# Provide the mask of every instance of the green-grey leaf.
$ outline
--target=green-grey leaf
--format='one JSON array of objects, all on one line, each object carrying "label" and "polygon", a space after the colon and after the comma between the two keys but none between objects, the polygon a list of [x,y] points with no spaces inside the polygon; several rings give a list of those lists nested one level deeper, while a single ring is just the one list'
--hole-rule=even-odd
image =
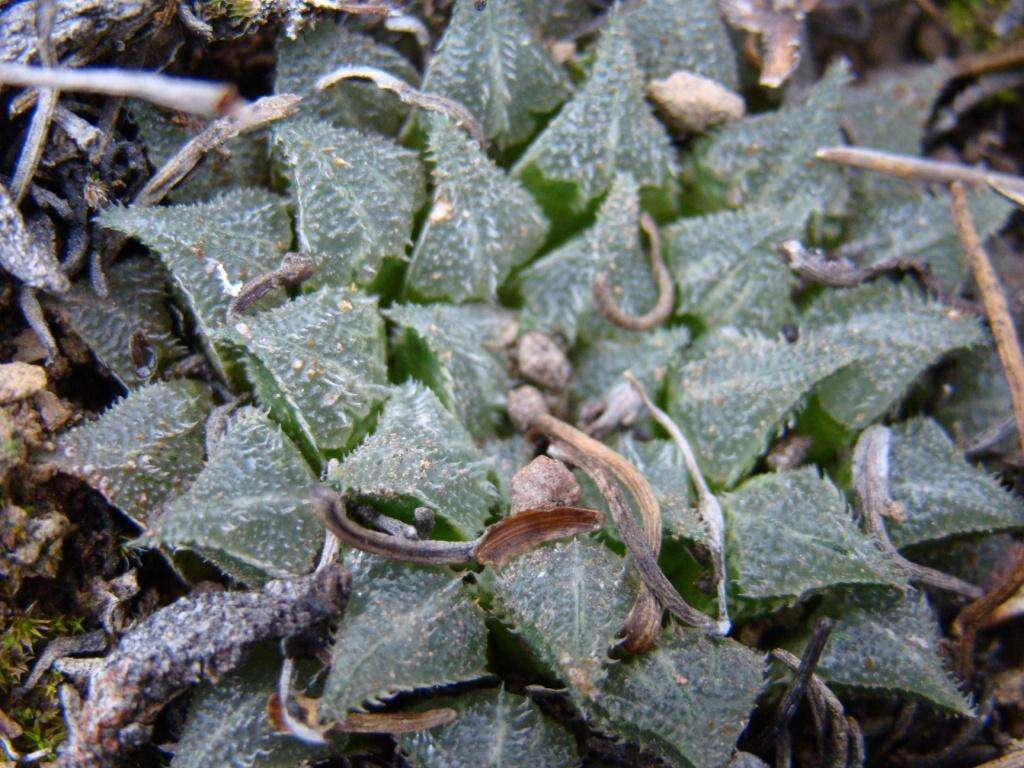
[{"label": "green-grey leaf", "polygon": [[47,459],[63,471],[80,477],[103,494],[108,501],[138,523],[144,525],[150,512],[167,499],[182,492],[202,468],[204,448],[204,426],[210,403],[208,392],[196,382],[178,381],[143,386],[117,402],[97,419],[66,432],[57,439],[55,450]]},{"label": "green-grey leaf", "polygon": [[468,539],[477,536],[483,528],[490,509],[501,497],[489,478],[491,463],[475,445],[470,435],[456,417],[445,409],[434,394],[419,382],[411,381],[396,388],[385,405],[374,432],[345,459],[330,479],[338,483],[342,489],[384,498],[411,497],[437,512],[462,536]]},{"label": "green-grey leaf", "polygon": [[592,292],[592,283],[601,272],[607,271],[620,307],[627,312],[640,314],[647,311],[656,299],[656,291],[645,257],[641,254],[639,236],[640,195],[637,183],[631,176],[623,174],[617,176],[609,194],[602,204],[592,227],[529,266],[520,277],[527,310],[526,318],[529,323],[545,331],[560,331],[570,340],[576,337],[586,316],[590,314],[594,330],[606,330],[612,327],[596,314]]},{"label": "green-grey leaf", "polygon": [[[861,265],[871,266],[894,259],[925,264],[942,289],[952,294],[959,291],[967,275],[967,267],[963,249],[949,213],[949,201],[946,195],[934,196],[924,193],[896,197],[869,192],[855,197],[855,214],[850,222],[848,240],[843,249]],[[1013,204],[991,191],[982,191],[969,197],[970,206],[977,230],[983,239],[999,230],[1013,210]]]},{"label": "green-grey leaf", "polygon": [[201,686],[193,696],[188,715],[171,764],[172,768],[208,768],[212,766],[235,766],[249,768],[291,768],[325,756],[328,748],[308,746],[289,735],[274,733],[266,714],[268,699],[277,689],[277,674],[280,661],[275,654],[262,653],[255,656],[239,670],[218,681]]},{"label": "green-grey leaf", "polygon": [[416,154],[400,147],[390,139],[366,134],[352,128],[331,126],[322,120],[300,119],[277,126],[274,142],[281,148],[291,179],[292,193],[296,204],[298,241],[301,248],[312,255],[318,266],[311,284],[370,284],[375,278],[385,257],[403,258],[412,234],[413,216],[425,201],[423,168]]},{"label": "green-grey leaf", "polygon": [[486,662],[486,633],[482,612],[470,599],[460,577],[448,569],[410,565],[354,551],[344,559],[353,583],[344,621],[339,626],[332,652],[332,660],[319,710],[324,721],[341,721],[353,707],[401,691],[432,687],[475,678],[483,674]]},{"label": "green-grey leaf", "polygon": [[572,737],[566,730],[543,715],[537,706],[525,697],[510,693],[502,689],[470,692],[450,701],[431,701],[432,706],[449,704],[457,709],[459,716],[454,722],[439,728],[421,731],[400,737],[399,742],[404,752],[409,753],[413,766],[456,768],[503,768],[507,766],[529,766],[533,768],[570,768],[580,763]]},{"label": "green-grey leaf", "polygon": [[420,232],[406,278],[406,292],[429,299],[448,299],[454,302],[473,300],[496,301],[497,288],[508,276],[512,268],[530,259],[543,243],[549,226],[540,209],[523,187],[491,162],[477,144],[445,118],[436,115],[430,120],[429,145],[434,165],[434,195],[432,209]]},{"label": "green-grey leaf", "polygon": [[813,204],[801,195],[784,205],[761,205],[680,220],[665,230],[666,260],[680,289],[679,313],[695,317],[707,326],[727,325],[774,334],[795,312],[789,296],[795,279],[777,254],[778,245],[787,238],[800,236]]},{"label": "green-grey leaf", "polygon": [[168,268],[175,286],[196,319],[202,340],[216,365],[219,359],[210,346],[210,336],[226,324],[229,306],[234,294],[245,282],[278,266],[282,255],[292,242],[291,223],[283,198],[256,188],[226,192],[207,202],[182,205],[150,207],[112,207],[103,211],[98,220],[101,225],[138,239],[157,253]]},{"label": "green-grey leaf", "polygon": [[244,407],[233,416],[202,472],[185,494],[173,500],[150,524],[145,540],[175,548],[193,549],[237,579],[248,584],[259,584],[266,580],[308,573],[313,568],[324,533],[309,503],[309,489],[316,480],[299,451],[267,417],[256,408]]},{"label": "green-grey leaf", "polygon": [[492,463],[492,473],[500,490],[502,497],[507,504],[510,498],[510,483],[512,478],[517,471],[529,463],[534,456],[537,447],[521,433],[516,433],[506,438],[490,437],[483,442],[481,449]]},{"label": "green-grey leaf", "polygon": [[612,667],[598,694],[587,709],[594,715],[598,727],[624,737],[662,756],[668,764],[677,768],[719,768],[727,763],[762,687],[764,660],[762,655],[728,638],[711,638],[698,631],[671,626],[653,651]]},{"label": "green-grey leaf", "polygon": [[729,35],[717,6],[713,0],[641,0],[626,7],[624,18],[640,66],[645,72],[648,79],[666,78],[675,71],[683,70],[704,76],[735,90],[739,84],[737,60]]},{"label": "green-grey leaf", "polygon": [[684,324],[669,328],[657,328],[649,333],[636,333],[609,327],[608,333],[596,339],[588,339],[591,343],[578,352],[573,362],[573,377],[569,384],[571,393],[581,400],[600,399],[613,387],[623,383],[622,373],[629,371],[642,383],[648,392],[655,392],[660,389],[669,365],[690,341],[690,331]]},{"label": "green-grey leaf", "polygon": [[674,189],[678,169],[669,137],[664,128],[654,117],[646,101],[643,75],[636,62],[636,56],[621,17],[618,13],[605,29],[597,48],[597,58],[589,78],[582,88],[525,152],[514,169],[532,189],[549,182],[573,185],[569,206],[578,210],[610,188],[617,173],[631,173],[642,187],[669,191]]},{"label": "green-grey leaf", "polygon": [[[417,368],[413,372],[433,389],[443,404],[455,413],[474,437],[481,438],[491,433],[502,421],[506,397],[513,383],[500,353],[502,333],[513,318],[511,314],[489,306],[477,305],[456,306],[436,304],[426,306],[408,304],[393,306],[384,312],[384,316],[415,335],[399,345],[399,354],[404,355],[410,368]],[[426,345],[428,359],[424,361],[422,351],[416,349],[415,339]]]},{"label": "green-grey leaf", "polygon": [[710,482],[719,486],[731,486],[752,468],[757,459],[767,450],[770,439],[783,427],[787,418],[803,401],[806,393],[817,383],[850,360],[849,354],[840,348],[831,354],[802,340],[792,343],[726,328],[705,336],[670,373],[668,378],[669,412],[694,442],[701,468]]},{"label": "green-grey leaf", "polygon": [[[106,270],[109,296],[102,299],[86,281],[76,282],[54,307],[68,325],[90,347],[98,360],[125,388],[141,384],[170,361],[180,356],[183,350],[173,331],[171,317],[168,309],[167,274],[159,262],[152,258],[136,257],[118,261]],[[131,358],[132,335],[142,333],[155,358],[152,366],[147,365],[145,371]]]},{"label": "green-grey leaf", "polygon": [[523,0],[523,14],[527,23],[540,37],[554,39],[563,37],[575,31],[586,21],[594,17],[588,0]]},{"label": "green-grey leaf", "polygon": [[823,407],[835,419],[852,430],[866,426],[884,413],[925,369],[953,350],[973,346],[985,341],[981,326],[975,318],[961,314],[938,302],[926,299],[907,286],[879,281],[858,288],[823,292],[802,316],[801,331],[820,355],[836,358],[848,355],[852,362],[818,385],[816,392]]},{"label": "green-grey leaf", "polygon": [[377,311],[376,300],[346,288],[324,287],[310,294],[305,294],[279,307],[239,321],[224,337],[248,351],[257,386],[257,393],[268,407],[275,407],[275,402],[283,402],[289,423],[297,428],[303,439],[323,452],[336,452],[345,447],[356,428],[386,395],[387,377],[384,323]]},{"label": "green-grey leaf", "polygon": [[787,472],[758,475],[721,499],[725,514],[728,549],[727,561],[733,574],[733,587],[740,597],[752,599],[804,599],[812,593],[843,585],[870,584],[904,586],[902,579],[879,548],[855,525],[844,497],[831,481],[820,476],[816,468],[809,467]]},{"label": "green-grey leaf", "polygon": [[314,83],[319,77],[343,66],[370,66],[381,69],[414,86],[419,85],[419,76],[416,70],[398,51],[375,42],[371,37],[322,18],[317,27],[308,29],[289,42],[282,34],[277,60],[275,89],[276,93],[297,93],[304,97],[300,106],[304,113],[324,119],[336,125],[352,127],[388,135],[397,134],[409,109],[391,94],[380,90],[373,84],[362,82],[345,82],[337,84],[325,91],[314,91]]},{"label": "green-grey leaf", "polygon": [[521,0],[492,0],[479,10],[474,0],[457,0],[449,24],[439,45],[428,66],[423,85],[425,91],[442,94],[464,105],[482,124],[485,137],[503,147],[520,144],[533,134],[539,116],[553,111],[570,93],[569,80],[541,43],[535,38],[523,19]]},{"label": "green-grey leaf", "polygon": [[1019,498],[1001,487],[998,481],[980,468],[967,463],[941,427],[931,419],[919,418],[897,424],[892,429],[890,456],[890,496],[901,504],[905,518],[903,522],[889,521],[887,529],[894,544],[899,548],[958,535],[1024,528],[1024,505]]},{"label": "green-grey leaf", "polygon": [[934,65],[893,70],[850,89],[844,94],[842,111],[844,129],[848,131],[854,144],[903,154],[916,155],[921,154],[925,128],[935,102],[950,77],[949,67],[941,63]]},{"label": "green-grey leaf", "polygon": [[[955,354],[954,359],[956,364],[954,377],[951,383],[951,396],[938,407],[937,417],[960,442],[967,441],[1005,420],[1012,411],[1012,404],[1006,379],[998,354],[991,346],[985,346]],[[996,450],[1005,447],[1014,441],[1012,437],[996,445]]]},{"label": "green-grey leaf", "polygon": [[847,196],[841,172],[836,167],[814,160],[814,153],[818,148],[842,143],[838,119],[848,73],[846,65],[832,66],[822,80],[812,88],[802,102],[726,125],[710,136],[697,140],[688,179],[703,199],[702,204],[709,208],[740,208],[760,203],[769,206],[777,206],[797,197],[812,201],[814,211],[832,214],[841,212]]},{"label": "green-grey leaf", "polygon": [[[216,150],[206,154],[202,162],[168,193],[167,199],[173,202],[185,203],[209,199],[223,189],[234,187],[244,188],[264,186],[267,175],[267,153],[265,141],[247,133],[229,140]],[[140,140],[152,165],[158,169],[206,125],[201,122],[183,125],[172,120],[156,107],[145,101],[129,99],[126,105],[128,115],[138,128]]]},{"label": "green-grey leaf", "polygon": [[871,690],[879,690],[917,697],[959,714],[972,714],[972,706],[945,668],[939,648],[941,637],[939,625],[924,595],[913,591],[901,596],[876,591],[856,597],[850,596],[836,609],[837,619],[816,672],[825,680],[838,685]]},{"label": "green-grey leaf", "polygon": [[488,571],[483,575],[483,586],[493,592],[500,610],[510,621],[531,652],[565,681],[575,699],[597,696],[597,686],[606,674],[604,666],[609,650],[629,611],[635,592],[629,581],[624,561],[598,542],[585,537],[576,537],[571,540],[537,548],[516,558],[496,572]]}]

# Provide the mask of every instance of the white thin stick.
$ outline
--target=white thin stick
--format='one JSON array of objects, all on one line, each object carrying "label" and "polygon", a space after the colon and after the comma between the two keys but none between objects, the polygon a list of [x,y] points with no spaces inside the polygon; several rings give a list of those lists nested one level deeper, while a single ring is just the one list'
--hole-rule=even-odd
[{"label": "white thin stick", "polygon": [[223,114],[238,101],[237,90],[232,85],[188,78],[172,77],[149,72],[104,68],[40,67],[15,63],[0,63],[0,84],[41,89],[49,88],[61,91],[94,93],[115,96],[128,96],[142,99],[175,110],[209,117]]},{"label": "white thin stick", "polygon": [[1024,191],[1024,177],[989,170],[960,164],[903,155],[870,148],[841,146],[818,149],[815,155],[816,159],[875,172],[911,181],[947,184],[956,180],[976,185],[1000,185],[1012,191]]},{"label": "white thin stick", "polygon": [[340,540],[329,530],[325,530],[325,538],[324,543],[318,563],[314,572],[319,572],[335,562],[339,553],[341,544]]},{"label": "white thin stick", "polygon": [[280,712],[281,722],[291,735],[305,743],[315,745],[322,745],[327,743],[324,735],[300,720],[293,717],[289,711],[288,705],[291,695],[291,689],[294,672],[294,663],[293,658],[285,656],[279,675],[278,688],[278,700]]},{"label": "white thin stick", "polygon": [[727,634],[731,627],[727,604],[727,589],[725,565],[725,531],[724,518],[720,504],[708,486],[689,442],[675,421],[651,400],[643,386],[630,371],[625,371],[623,376],[642,400],[654,419],[667,431],[682,455],[687,473],[698,495],[698,510],[708,529],[719,604],[719,628],[722,634]]}]

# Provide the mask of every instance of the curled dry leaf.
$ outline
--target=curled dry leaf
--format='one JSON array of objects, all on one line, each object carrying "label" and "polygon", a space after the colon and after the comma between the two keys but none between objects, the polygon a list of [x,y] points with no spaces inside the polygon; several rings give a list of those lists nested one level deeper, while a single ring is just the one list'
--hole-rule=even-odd
[{"label": "curled dry leaf", "polygon": [[731,26],[761,36],[761,68],[760,83],[766,87],[779,88],[795,70],[799,62],[802,25],[804,17],[817,6],[819,0],[719,0],[719,6]]},{"label": "curled dry leaf", "polygon": [[297,719],[299,724],[325,736],[329,732],[397,735],[416,732],[448,724],[457,719],[458,713],[453,709],[445,707],[418,712],[371,713],[352,712],[342,721],[325,727],[317,725],[319,713],[319,700],[298,694],[293,695],[289,701],[289,711],[286,717],[280,693],[276,692],[269,697],[267,704],[267,719],[278,733],[294,735],[294,726],[290,727],[289,721],[293,722]]}]

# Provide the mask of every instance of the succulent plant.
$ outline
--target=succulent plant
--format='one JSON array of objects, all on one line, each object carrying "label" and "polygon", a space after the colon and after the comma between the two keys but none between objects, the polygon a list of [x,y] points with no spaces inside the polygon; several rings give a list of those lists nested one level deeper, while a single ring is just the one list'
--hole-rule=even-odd
[{"label": "succulent plant", "polygon": [[[87,481],[140,527],[136,546],[197,555],[246,589],[314,570],[325,537],[309,488],[322,482],[372,514],[409,524],[433,516],[435,540],[469,541],[509,511],[512,478],[540,449],[535,434],[517,434],[505,409],[508,392],[527,382],[515,342],[528,332],[542,332],[573,364],[568,383],[546,389],[550,407],[568,421],[629,395],[621,374],[630,371],[692,445],[697,477],[681,446],[636,404],[604,440],[651,484],[664,526],[660,562],[674,589],[710,618],[728,613],[735,631],[722,637],[671,618],[644,653],[617,648],[619,633],[643,584],[601,485],[580,474],[584,504],[609,511],[604,530],[540,546],[498,567],[464,569],[393,561],[346,546],[339,555],[353,589],[326,658],[299,676],[320,701],[310,723],[323,730],[359,712],[444,706],[458,715],[449,723],[397,737],[410,762],[423,766],[575,765],[589,733],[628,742],[676,767],[709,768],[728,764],[755,709],[771,714],[787,679],[752,626],[787,615],[777,643],[799,654],[821,615],[834,623],[816,675],[841,696],[892,696],[966,718],[975,706],[944,660],[934,594],[905,564],[948,544],[1024,528],[1024,504],[960,451],[943,424],[982,429],[963,414],[1009,412],[1005,395],[971,383],[993,352],[979,319],[944,301],[963,286],[967,269],[941,194],[849,173],[813,159],[817,148],[843,143],[842,123],[872,147],[915,152],[940,78],[926,69],[908,76],[920,85],[896,122],[874,120],[877,105],[894,106],[891,82],[854,86],[842,63],[777,107],[688,137],[673,137],[647,98],[647,84],[681,69],[737,89],[740,65],[712,0],[642,0],[611,12],[594,43],[563,66],[544,42],[588,16],[584,0],[456,0],[449,25],[422,73],[384,41],[326,20],[279,45],[275,88],[304,96],[298,114],[229,144],[227,159],[198,167],[165,206],[110,206],[99,220],[150,251],[114,265],[106,300],[77,285],[58,305],[64,319],[127,392],[106,414],[61,436],[48,460]],[[338,734],[315,746],[275,732],[264,713],[281,661],[267,648],[229,676],[196,692],[172,765],[290,765],[359,747]],[[909,271],[882,274],[851,288],[808,285],[777,255],[778,244],[789,239],[841,252],[863,268],[896,259],[927,266],[944,293],[924,289]],[[894,551],[880,545],[854,491],[853,448],[862,430],[888,423],[887,469],[893,512],[885,522]],[[659,300],[640,229],[643,214],[654,217],[675,299],[661,328],[616,328],[596,303],[592,284],[603,275],[621,311],[641,315]],[[317,90],[315,78],[341,66],[376,68],[469,111],[482,130],[483,146],[448,114],[408,105],[371,83],[350,80]],[[312,261],[312,276],[300,285],[275,284],[245,312],[232,306],[243,290],[294,250]],[[152,108],[134,105],[131,110],[156,164],[180,140],[180,127]],[[963,385],[938,408],[914,395],[934,365],[955,359]],[[576,737],[524,692],[523,680],[559,688],[579,716]],[[985,191],[971,201],[983,235],[1001,226],[1009,204]],[[182,329],[207,362],[207,380],[181,379]],[[764,460],[795,437],[810,445],[806,460]],[[128,350],[139,333],[156,361],[141,368]],[[724,587],[715,598],[713,554],[721,537]],[[708,526],[708,498],[721,507],[722,532]],[[174,324],[167,300],[186,318]]]}]

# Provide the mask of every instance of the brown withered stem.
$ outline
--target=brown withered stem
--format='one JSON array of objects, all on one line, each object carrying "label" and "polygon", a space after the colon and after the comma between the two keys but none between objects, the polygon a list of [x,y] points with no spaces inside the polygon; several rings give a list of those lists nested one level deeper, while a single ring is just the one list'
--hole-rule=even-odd
[{"label": "brown withered stem", "polygon": [[[650,649],[656,641],[661,629],[661,610],[659,602],[682,622],[716,634],[720,633],[720,626],[712,618],[688,605],[658,566],[657,560],[661,542],[661,516],[659,504],[651,486],[640,472],[619,454],[570,425],[547,413],[534,413],[529,426],[555,442],[551,451],[567,458],[586,472],[596,484],[607,502],[624,544],[633,558],[643,584],[625,624],[625,647],[634,653]],[[643,524],[642,529],[636,522],[615,481],[627,489],[635,501]]]},{"label": "brown withered stem", "polygon": [[637,316],[625,312],[618,304],[613,294],[614,289],[609,285],[609,273],[603,270],[595,279],[592,285],[592,291],[596,307],[607,320],[618,327],[633,331],[645,331],[660,325],[670,316],[673,307],[674,293],[674,285],[663,258],[661,238],[656,224],[649,214],[641,212],[640,225],[648,237],[651,272],[657,287],[657,299],[655,304],[647,313]]},{"label": "brown withered stem", "polygon": [[1024,356],[1021,351],[1019,339],[997,274],[982,244],[974,224],[963,185],[956,181],[950,187],[952,213],[957,232],[966,252],[970,270],[975,279],[1009,386],[1014,414],[1017,422],[1020,444],[1024,449]]},{"label": "brown withered stem", "polygon": [[[813,671],[808,679],[806,694],[819,737],[819,743],[822,754],[820,764],[832,768],[845,768],[849,765],[857,765],[850,762],[850,752],[863,749],[861,732],[859,726],[852,727],[841,702],[831,690]],[[795,673],[799,674],[802,664],[801,659],[790,652],[782,649],[776,649],[771,652],[772,657],[783,664]],[[829,743],[825,744],[825,733],[828,735]]]},{"label": "brown withered stem", "polygon": [[149,180],[133,199],[135,205],[155,205],[201,161],[205,154],[238,135],[260,129],[271,123],[294,114],[302,97],[292,94],[280,94],[262,98],[234,109],[232,113],[215,121],[183,145]]},{"label": "brown withered stem", "polygon": [[718,601],[719,634],[727,634],[731,626],[727,601],[727,580],[725,560],[725,525],[720,503],[707,484],[690,443],[676,422],[664,411],[653,402],[642,385],[628,370],[623,376],[641,398],[654,419],[665,429],[681,453],[688,478],[696,491],[698,499],[698,511],[707,528]]},{"label": "brown withered stem", "polygon": [[780,702],[774,723],[763,739],[763,744],[768,745],[776,743],[780,735],[787,730],[806,692],[831,633],[833,626],[832,621],[825,616],[817,621],[801,658],[799,666]]},{"label": "brown withered stem", "polygon": [[393,92],[405,103],[431,111],[439,112],[449,117],[483,147],[487,146],[482,126],[468,109],[460,103],[439,94],[421,91],[382,69],[366,66],[344,66],[318,78],[315,84],[315,89],[324,90],[344,80],[355,79],[369,80],[381,89]]},{"label": "brown withered stem", "polygon": [[229,314],[238,314],[246,311],[273,289],[298,285],[312,277],[317,266],[307,254],[289,252],[284,255],[279,266],[244,283],[229,305]]},{"label": "brown withered stem", "polygon": [[990,615],[1003,603],[1014,595],[1024,584],[1024,552],[1019,552],[1015,566],[1004,581],[963,608],[951,624],[951,632],[956,640],[955,651],[955,661],[959,673],[964,682],[969,682],[973,676],[973,661],[975,642],[977,633],[985,624]]},{"label": "brown withered stem", "polygon": [[961,164],[908,156],[875,149],[847,146],[820,148],[815,154],[817,159],[879,173],[910,181],[947,184],[956,181],[980,185],[995,184],[1015,191],[1024,189],[1024,178],[1010,174],[996,172]]},{"label": "brown withered stem", "polygon": [[934,751],[917,754],[905,752],[899,753],[900,764],[912,768],[930,768],[952,764],[964,749],[977,739],[988,723],[994,708],[994,697],[991,692],[983,695],[975,717],[965,719],[954,732],[949,742]]},{"label": "brown withered stem", "polygon": [[980,588],[948,574],[908,561],[895,547],[888,535],[883,518],[892,515],[899,505],[889,495],[889,472],[890,430],[882,425],[874,425],[863,431],[856,444],[853,461],[854,487],[858,505],[867,532],[874,540],[879,548],[888,555],[892,562],[910,580],[972,598],[978,598],[982,593]]},{"label": "brown withered stem", "polygon": [[348,517],[345,500],[338,494],[320,485],[314,491],[313,497],[319,513],[326,526],[339,540],[352,547],[400,561],[432,565],[463,565],[475,563],[499,568],[511,558],[549,541],[598,530],[603,523],[603,515],[597,510],[575,507],[561,507],[527,510],[503,519],[487,528],[478,539],[464,542],[405,538],[367,529]]}]

